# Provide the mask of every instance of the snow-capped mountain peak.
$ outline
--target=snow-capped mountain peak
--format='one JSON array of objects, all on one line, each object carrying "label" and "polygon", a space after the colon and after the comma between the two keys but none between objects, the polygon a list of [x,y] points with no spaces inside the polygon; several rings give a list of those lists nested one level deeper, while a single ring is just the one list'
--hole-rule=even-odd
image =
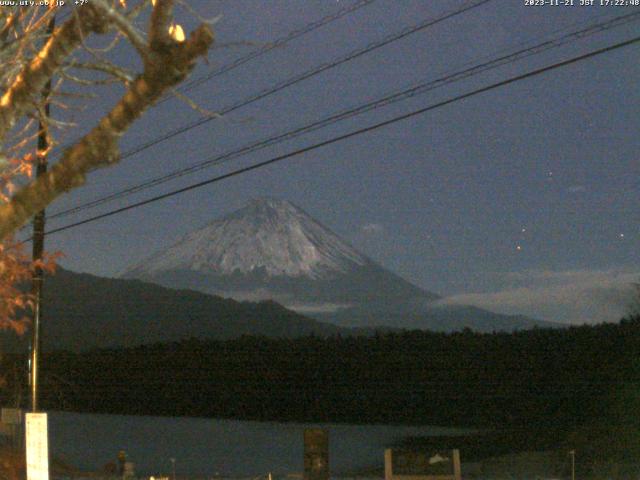
[{"label": "snow-capped mountain peak", "polygon": [[165,271],[185,270],[205,274],[265,273],[269,276],[305,277],[314,279],[337,273],[344,273],[355,267],[367,265],[370,261],[298,207],[287,201],[270,198],[261,198],[252,201],[243,208],[213,222],[201,229],[187,235],[176,244],[137,265],[125,273],[126,276],[153,276]]}]

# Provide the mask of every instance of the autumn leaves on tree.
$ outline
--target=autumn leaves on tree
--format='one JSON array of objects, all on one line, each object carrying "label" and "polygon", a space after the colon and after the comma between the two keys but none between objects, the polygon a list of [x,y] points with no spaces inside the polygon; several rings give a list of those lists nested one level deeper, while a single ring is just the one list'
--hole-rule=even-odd
[{"label": "autumn leaves on tree", "polygon": [[[88,172],[117,163],[119,159],[119,139],[150,106],[188,76],[199,57],[205,56],[213,41],[213,34],[209,24],[202,24],[187,36],[173,18],[174,0],[144,0],[134,5],[121,0],[92,0],[81,7],[0,7],[0,187],[2,194],[0,204],[0,327],[24,331],[28,322],[18,314],[29,309],[31,298],[20,285],[30,278],[32,269],[38,266],[47,269],[53,268],[53,259],[49,256],[37,265],[30,263],[23,246],[13,240],[15,232],[60,195],[83,184]],[[49,149],[56,147],[69,124],[46,117],[44,108],[47,103],[68,109],[66,98],[76,101],[80,95],[75,91],[85,85],[110,85],[116,82],[123,84],[126,91],[105,116],[97,120],[95,126],[82,137],[62,150],[58,160],[46,174],[33,178],[33,169],[38,156],[48,152],[36,152],[35,139],[42,130],[47,137]],[[140,71],[132,72],[101,54],[122,40],[128,42],[140,57]],[[87,46],[93,36],[107,36],[110,47],[99,52]],[[49,36],[47,27],[53,15],[64,17]],[[150,6],[146,32],[138,28],[138,19],[144,16]],[[43,98],[42,91],[53,80],[49,97]],[[76,55],[84,49],[90,55]],[[64,90],[64,85],[73,85],[71,89]]]}]

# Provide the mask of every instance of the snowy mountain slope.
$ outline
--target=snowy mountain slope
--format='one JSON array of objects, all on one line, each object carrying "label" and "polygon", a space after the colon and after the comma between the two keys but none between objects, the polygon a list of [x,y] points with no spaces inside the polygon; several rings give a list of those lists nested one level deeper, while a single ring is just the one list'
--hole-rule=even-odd
[{"label": "snowy mountain slope", "polygon": [[289,202],[272,199],[261,199],[253,201],[244,208],[210,224],[202,229],[188,235],[178,243],[127,271],[125,276],[152,276],[166,271],[184,270],[206,274],[231,275],[236,273],[245,274],[261,271],[270,276],[304,277],[314,279],[326,277],[334,273],[345,273],[357,266],[364,266],[371,262],[303,211]]},{"label": "snowy mountain slope", "polygon": [[220,219],[186,236],[175,245],[148,258],[126,271],[122,277],[141,279],[176,288],[188,288],[244,300],[274,299],[288,306],[294,305],[315,308],[319,303],[343,306],[380,299],[407,300],[415,297],[435,299],[436,295],[424,291],[378,265],[360,253],[301,209],[286,201],[266,198],[251,201],[247,206]]}]

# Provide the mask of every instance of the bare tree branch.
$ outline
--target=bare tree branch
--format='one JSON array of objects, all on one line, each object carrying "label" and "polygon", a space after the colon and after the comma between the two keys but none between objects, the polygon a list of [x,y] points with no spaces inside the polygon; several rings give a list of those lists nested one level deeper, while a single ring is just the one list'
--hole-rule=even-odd
[{"label": "bare tree branch", "polygon": [[83,33],[92,31],[105,33],[107,26],[103,19],[99,17],[93,7],[89,4],[61,26],[55,30],[50,39],[34,58],[25,67],[0,99],[0,143],[3,143],[7,133],[15,126],[16,122],[32,108],[31,98],[42,90],[54,73],[81,42]]},{"label": "bare tree branch", "polygon": [[[192,69],[197,58],[205,54],[213,41],[213,34],[208,26],[202,25],[184,42],[175,41],[166,30],[162,34],[160,25],[171,25],[171,14],[172,0],[157,0],[153,11],[150,29],[150,53],[144,64],[144,71],[130,86],[128,90],[112,110],[86,135],[77,143],[65,151],[60,161],[45,175],[39,178],[17,192],[8,203],[0,206],[0,239],[4,239],[61,194],[84,183],[86,174],[93,170],[113,164],[119,160],[118,140],[134,121],[166,91],[183,80]],[[21,82],[33,86],[46,71],[50,73],[61,64],[64,58],[63,52],[70,53],[70,43],[82,41],[72,27],[57,32],[49,43],[41,65],[30,65],[28,71],[34,78],[29,82]],[[17,103],[17,93],[13,93],[8,100]],[[30,94],[28,90],[21,93],[26,98]],[[90,22],[82,28],[87,29]],[[13,92],[20,90],[14,87]]]},{"label": "bare tree branch", "polygon": [[109,62],[92,62],[90,63],[73,61],[68,64],[68,68],[91,70],[101,72],[118,79],[124,83],[127,84],[133,81],[135,77],[135,74],[129,70],[121,67]]},{"label": "bare tree branch", "polygon": [[138,52],[143,59],[147,58],[149,54],[149,48],[146,40],[134,26],[129,19],[102,0],[95,2],[94,7],[121,31]]},{"label": "bare tree branch", "polygon": [[157,52],[161,50],[172,43],[172,39],[169,33],[173,17],[173,12],[174,0],[152,0],[153,8],[150,21],[149,34],[149,41],[152,49]]}]

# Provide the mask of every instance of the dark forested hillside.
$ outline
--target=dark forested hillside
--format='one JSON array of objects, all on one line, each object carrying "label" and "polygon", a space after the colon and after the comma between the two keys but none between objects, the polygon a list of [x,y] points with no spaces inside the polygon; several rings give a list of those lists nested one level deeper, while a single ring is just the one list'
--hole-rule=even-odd
[{"label": "dark forested hillside", "polygon": [[371,337],[276,339],[248,337],[225,341],[193,340],[123,349],[97,350],[85,353],[56,353],[45,356],[43,363],[43,403],[50,409],[118,413],[229,417],[249,419],[442,424],[447,425],[511,425],[534,424],[575,425],[594,418],[605,418],[610,412],[607,402],[610,397],[639,381],[640,322],[637,318],[616,324],[481,335],[470,331],[448,334],[421,332],[393,333]]},{"label": "dark forested hillside", "polygon": [[[227,339],[246,334],[285,337],[338,334],[347,330],[302,316],[272,301],[242,302],[188,290],[173,290],[135,280],[111,279],[59,269],[56,274],[48,278],[44,296],[44,314],[42,344],[44,350],[64,349],[78,351],[104,347],[132,347],[136,345],[180,340],[191,337]],[[11,331],[0,331],[0,345],[3,351],[27,351],[28,335],[18,339]]]}]

